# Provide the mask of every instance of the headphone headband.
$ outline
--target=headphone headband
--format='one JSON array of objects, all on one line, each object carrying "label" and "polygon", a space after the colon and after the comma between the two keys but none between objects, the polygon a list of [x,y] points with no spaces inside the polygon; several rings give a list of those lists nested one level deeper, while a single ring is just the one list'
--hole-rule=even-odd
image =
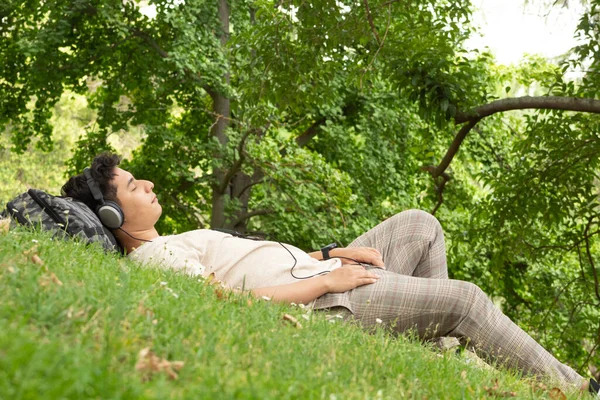
[{"label": "headphone headband", "polygon": [[102,194],[96,182],[93,177],[92,177],[90,168],[86,167],[83,172],[85,177],[86,177],[87,184],[96,202],[103,206],[104,203],[104,199]]}]

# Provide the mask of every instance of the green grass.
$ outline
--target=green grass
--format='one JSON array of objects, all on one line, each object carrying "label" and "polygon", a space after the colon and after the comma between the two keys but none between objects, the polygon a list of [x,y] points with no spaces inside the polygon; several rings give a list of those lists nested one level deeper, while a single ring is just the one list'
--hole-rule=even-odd
[{"label": "green grass", "polygon": [[[507,392],[516,392],[517,398],[547,398],[548,390],[533,390],[531,382],[519,379],[514,373],[479,368],[456,353],[440,354],[428,346],[404,337],[395,337],[380,329],[370,335],[351,323],[328,321],[322,313],[276,304],[239,295],[220,296],[214,287],[196,279],[139,265],[114,255],[106,255],[98,248],[67,241],[53,241],[47,233],[33,233],[17,230],[0,236],[0,399],[71,398],[134,399],[138,398],[159,399],[209,398],[214,399],[318,399],[483,398],[500,397]],[[158,357],[185,362],[176,380],[170,380],[164,372],[145,377],[135,368],[140,350],[149,346]],[[286,312],[294,316],[303,324],[301,330],[281,318]],[[35,253],[44,263],[44,267],[31,260]]]}]

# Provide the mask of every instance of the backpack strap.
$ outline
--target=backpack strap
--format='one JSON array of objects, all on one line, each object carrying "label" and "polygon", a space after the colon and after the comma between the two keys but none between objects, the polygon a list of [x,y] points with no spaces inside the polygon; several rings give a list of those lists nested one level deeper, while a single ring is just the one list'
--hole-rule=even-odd
[{"label": "backpack strap", "polygon": [[18,210],[18,209],[15,204],[12,201],[7,203],[6,210],[11,218],[17,221],[18,224],[25,226],[31,226],[31,224]]},{"label": "backpack strap", "polygon": [[42,209],[54,222],[66,232],[71,235],[73,235],[64,219],[42,198],[38,194],[34,189],[29,189],[27,192],[30,196]]}]

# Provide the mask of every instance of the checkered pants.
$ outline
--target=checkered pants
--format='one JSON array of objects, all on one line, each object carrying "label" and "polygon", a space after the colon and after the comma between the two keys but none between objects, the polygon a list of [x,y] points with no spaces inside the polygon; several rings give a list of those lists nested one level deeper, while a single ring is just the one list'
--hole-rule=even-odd
[{"label": "checkered pants", "polygon": [[571,368],[561,363],[499,310],[479,287],[469,282],[448,279],[444,238],[442,229],[436,218],[424,211],[410,210],[398,214],[375,227],[352,242],[349,247],[372,247],[378,249],[382,254],[386,269],[371,269],[381,277],[375,284],[362,286],[346,292],[355,318],[366,328],[374,326],[377,318],[400,333],[412,329],[423,339],[445,336],[456,337],[474,347],[478,354],[490,361],[511,368],[516,368],[526,374],[557,379],[564,384],[581,385],[584,379]]}]

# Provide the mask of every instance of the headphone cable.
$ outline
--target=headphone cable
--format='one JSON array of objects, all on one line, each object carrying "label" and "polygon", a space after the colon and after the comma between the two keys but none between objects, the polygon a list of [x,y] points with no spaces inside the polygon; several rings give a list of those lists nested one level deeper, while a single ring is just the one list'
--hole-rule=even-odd
[{"label": "headphone cable", "polygon": [[331,272],[330,270],[322,271],[318,273],[304,277],[300,277],[295,275],[293,271],[297,264],[297,260],[296,258],[291,251],[280,242],[276,242],[279,243],[292,257],[294,261],[294,262],[290,270],[290,273],[294,279],[308,279],[317,276],[323,275]]},{"label": "headphone cable", "polygon": [[[297,264],[297,259],[289,249],[281,242],[277,241],[277,243],[287,251],[290,255],[293,258],[294,262],[290,270],[292,277],[299,280],[304,279],[308,279],[317,276],[323,275],[331,272],[331,270],[327,270],[323,271],[304,277],[300,277],[295,275],[293,271]],[[224,229],[220,228],[213,228],[212,230],[221,232],[226,233],[239,238],[253,240],[257,241],[261,241],[262,239],[245,235],[233,230]],[[354,259],[349,257],[339,256],[332,256],[332,258],[344,259],[353,261],[355,263],[364,267],[371,266],[368,264],[362,263]],[[326,261],[321,259],[317,261]]]},{"label": "headphone cable", "polygon": [[152,243],[152,240],[148,240],[135,237],[130,234],[126,231],[120,227],[118,229],[120,230],[133,239],[144,242],[147,242]]}]

